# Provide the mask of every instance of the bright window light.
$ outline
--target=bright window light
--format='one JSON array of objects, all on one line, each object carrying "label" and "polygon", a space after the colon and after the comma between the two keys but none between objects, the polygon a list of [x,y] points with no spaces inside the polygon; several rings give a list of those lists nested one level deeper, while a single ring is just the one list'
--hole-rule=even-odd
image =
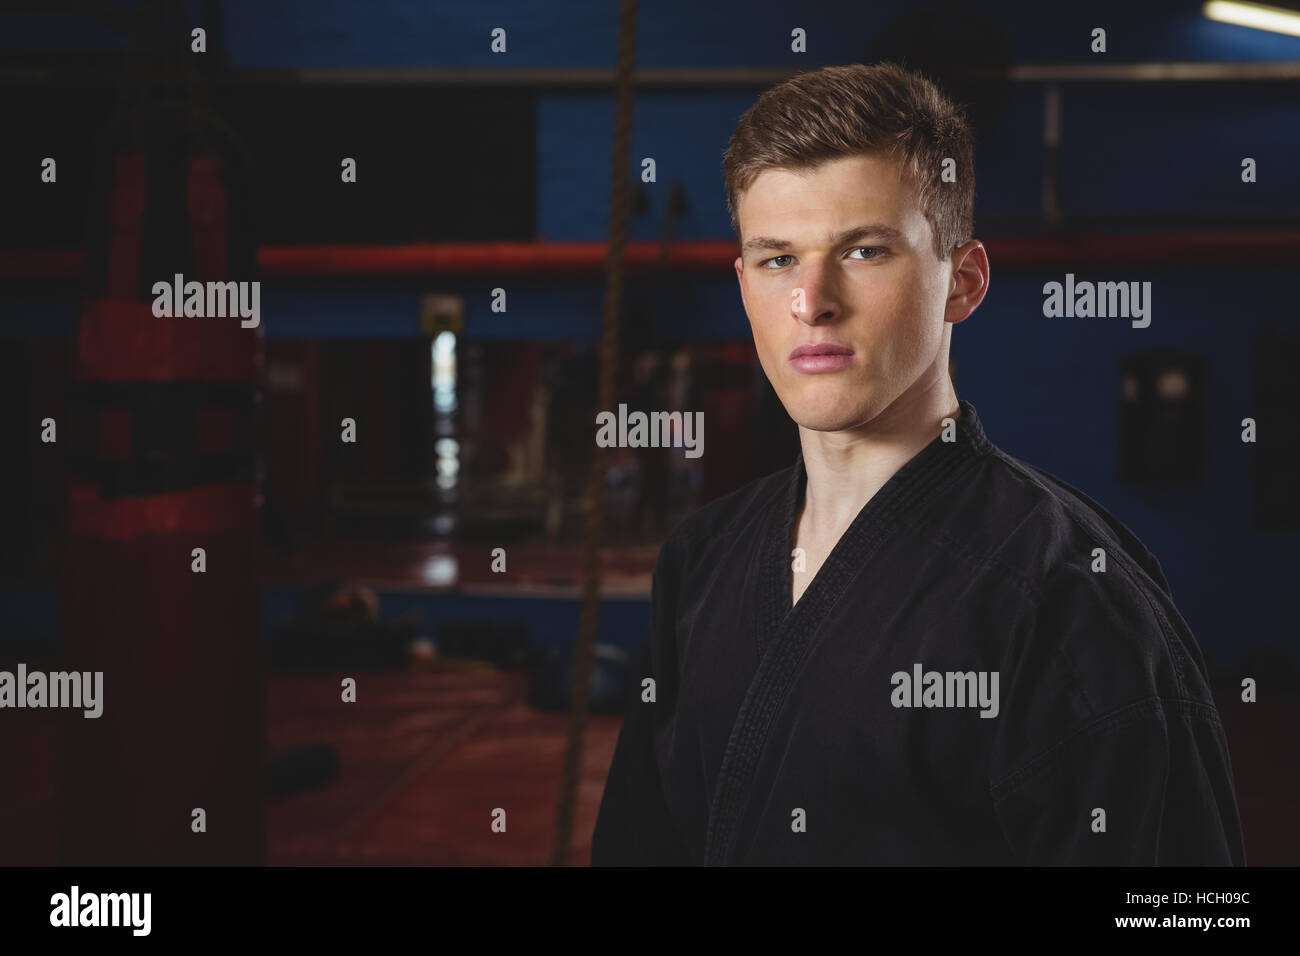
[{"label": "bright window light", "polygon": [[456,337],[452,332],[445,331],[438,334],[432,344],[432,382],[435,410],[441,413],[451,413],[456,409],[455,390],[457,369],[456,362]]}]

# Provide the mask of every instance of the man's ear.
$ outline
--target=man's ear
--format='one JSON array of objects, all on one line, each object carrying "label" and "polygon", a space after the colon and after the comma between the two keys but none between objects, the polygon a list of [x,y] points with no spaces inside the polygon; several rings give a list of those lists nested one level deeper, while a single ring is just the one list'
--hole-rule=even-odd
[{"label": "man's ear", "polygon": [[987,292],[989,283],[989,265],[986,251],[981,241],[972,239],[954,249],[951,260],[952,266],[949,295],[946,303],[944,321],[956,324],[966,319],[982,302]]}]

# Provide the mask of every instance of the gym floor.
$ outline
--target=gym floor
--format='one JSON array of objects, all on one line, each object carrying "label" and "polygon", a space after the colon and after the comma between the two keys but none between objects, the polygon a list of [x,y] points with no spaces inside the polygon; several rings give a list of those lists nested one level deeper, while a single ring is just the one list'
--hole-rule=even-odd
[{"label": "gym floor", "polygon": [[[528,679],[524,672],[481,671],[367,675],[359,681],[356,705],[338,708],[338,681],[333,675],[274,678],[269,689],[268,740],[271,752],[326,741],[339,753],[339,777],[330,786],[269,801],[266,806],[267,862],[272,865],[547,865],[550,860],[568,716],[537,711],[526,703]],[[586,866],[590,858],[590,838],[621,718],[596,715],[589,719],[574,822],[570,864]],[[493,813],[505,810],[505,832],[493,832]]]},{"label": "gym floor", "polygon": [[[440,660],[433,673],[359,674],[356,704],[339,707],[339,677],[336,673],[275,676],[268,684],[267,743],[269,754],[328,742],[339,755],[339,778],[327,787],[269,800],[266,806],[266,859],[270,865],[546,865],[550,862],[569,716],[528,706],[528,673],[498,670],[472,662]],[[265,581],[281,585],[337,577],[379,588],[428,587],[436,576],[438,585],[470,590],[502,587],[490,568],[490,548],[449,548],[426,541],[319,541],[297,549],[293,560],[266,562]],[[588,721],[574,820],[570,864],[588,865],[590,840],[621,717],[592,714]],[[510,592],[577,596],[582,562],[579,548],[520,544],[508,547]],[[602,548],[605,592],[648,598],[656,547]],[[493,831],[493,812],[505,810],[505,832]],[[510,598],[501,594],[502,613],[509,615]]]},{"label": "gym floor", "polygon": [[[339,754],[339,776],[327,786],[265,802],[266,863],[275,865],[546,865],[550,860],[555,809],[568,721],[566,715],[544,713],[526,705],[527,677],[524,673],[466,669],[422,674],[369,674],[359,681],[356,705],[337,707],[338,683],[333,675],[291,675],[273,678],[268,685],[267,744],[269,753],[314,743],[330,743]],[[1273,729],[1300,721],[1300,701],[1280,697],[1246,708],[1221,707],[1227,726],[1249,866],[1288,865],[1300,856],[1300,821],[1295,814],[1300,788],[1296,763],[1279,761],[1269,743]],[[54,865],[57,841],[54,779],[56,734],[48,711],[24,710],[9,715],[15,732],[0,742],[2,765],[27,768],[20,782],[5,786],[6,811],[0,824],[0,857],[9,865]],[[590,837],[621,720],[616,716],[592,716],[588,724],[571,847],[571,865],[589,863]],[[494,833],[490,822],[497,807],[506,811],[506,831]]]}]

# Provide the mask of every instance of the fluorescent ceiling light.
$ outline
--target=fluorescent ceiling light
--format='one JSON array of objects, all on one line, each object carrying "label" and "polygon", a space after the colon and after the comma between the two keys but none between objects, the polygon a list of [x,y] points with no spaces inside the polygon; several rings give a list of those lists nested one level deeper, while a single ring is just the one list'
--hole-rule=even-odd
[{"label": "fluorescent ceiling light", "polygon": [[1300,13],[1286,8],[1237,0],[1212,0],[1204,4],[1203,12],[1206,17],[1213,20],[1263,30],[1296,36],[1300,36]]}]

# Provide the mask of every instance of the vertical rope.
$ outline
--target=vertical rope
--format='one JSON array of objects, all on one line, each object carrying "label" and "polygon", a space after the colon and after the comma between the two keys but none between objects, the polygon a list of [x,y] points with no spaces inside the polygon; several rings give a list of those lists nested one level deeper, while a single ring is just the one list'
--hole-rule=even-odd
[{"label": "vertical rope", "polygon": [[[638,0],[621,0],[616,75],[616,112],[611,157],[610,209],[597,410],[612,408],[619,353],[618,338],[625,248],[630,214],[629,152],[633,107],[633,86]],[[600,551],[606,502],[607,450],[597,445],[594,449],[586,499],[587,506],[583,552],[584,571],[579,635],[575,646],[571,720],[567,742],[560,797],[557,806],[552,865],[567,866],[570,855],[575,798],[581,767],[601,585]]]}]

